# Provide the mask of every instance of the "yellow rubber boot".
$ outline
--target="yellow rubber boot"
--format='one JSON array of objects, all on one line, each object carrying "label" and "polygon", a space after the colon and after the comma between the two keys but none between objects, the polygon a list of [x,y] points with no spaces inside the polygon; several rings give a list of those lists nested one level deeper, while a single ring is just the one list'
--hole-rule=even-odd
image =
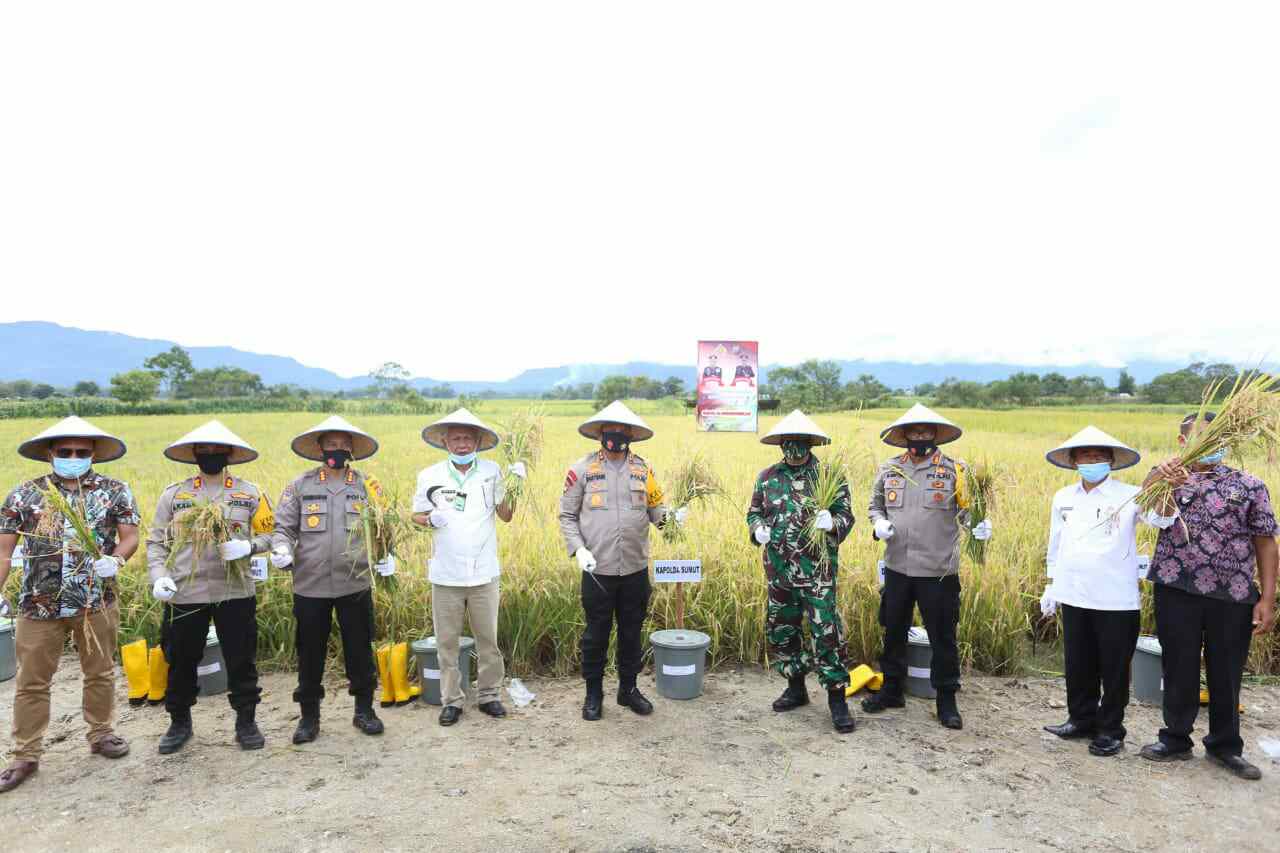
[{"label": "yellow rubber boot", "polygon": [[160,647],[152,647],[149,653],[149,667],[150,687],[147,698],[151,705],[160,705],[164,700],[166,692],[169,667],[163,651]]},{"label": "yellow rubber boot", "polygon": [[386,708],[395,704],[394,695],[390,673],[389,663],[390,653],[390,646],[382,646],[376,650],[376,657],[379,674],[381,689],[380,706]]},{"label": "yellow rubber boot", "polygon": [[849,672],[849,683],[845,692],[846,697],[852,696],[860,690],[867,686],[874,678],[875,674],[869,666],[864,664],[858,666]]},{"label": "yellow rubber boot", "polygon": [[128,699],[131,706],[145,705],[150,687],[146,639],[139,639],[120,647],[122,665],[128,684]]},{"label": "yellow rubber boot", "polygon": [[870,691],[877,692],[882,688],[884,681],[883,673],[880,672],[876,672],[868,683],[866,688]]},{"label": "yellow rubber boot", "polygon": [[408,683],[408,642],[400,642],[391,646],[389,661],[390,672],[394,695],[394,701],[396,705],[407,704],[410,700],[410,695]]}]

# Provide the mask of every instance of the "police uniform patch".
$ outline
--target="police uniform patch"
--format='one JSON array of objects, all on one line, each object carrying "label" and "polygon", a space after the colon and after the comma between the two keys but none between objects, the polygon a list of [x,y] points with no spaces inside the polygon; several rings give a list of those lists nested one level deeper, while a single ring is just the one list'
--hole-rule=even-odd
[{"label": "police uniform patch", "polygon": [[602,505],[603,500],[601,494],[597,493],[591,495],[591,506],[598,507]]},{"label": "police uniform patch", "polygon": [[320,511],[320,505],[317,503],[309,503],[306,507],[305,511],[309,513],[314,513]]},{"label": "police uniform patch", "polygon": [[319,523],[319,517],[314,515],[307,517],[307,526],[310,528],[314,528],[318,527]]},{"label": "police uniform patch", "polygon": [[939,492],[935,492],[933,498],[935,502],[942,502],[945,500],[945,496]]},{"label": "police uniform patch", "polygon": [[179,492],[173,497],[177,501],[188,501],[193,500],[195,496],[189,492]]},{"label": "police uniform patch", "polygon": [[565,479],[564,487],[566,491],[576,483],[578,479],[576,472],[572,468],[567,471]]},{"label": "police uniform patch", "polygon": [[897,501],[897,491],[889,491],[886,498],[890,501]]}]

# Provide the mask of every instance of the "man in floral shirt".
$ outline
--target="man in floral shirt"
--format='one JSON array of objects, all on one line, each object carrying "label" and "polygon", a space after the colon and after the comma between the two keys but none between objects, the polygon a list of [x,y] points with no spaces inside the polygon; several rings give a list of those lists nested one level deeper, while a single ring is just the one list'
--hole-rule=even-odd
[{"label": "man in floral shirt", "polygon": [[[114,732],[114,656],[119,618],[114,576],[138,547],[139,511],[127,484],[101,475],[90,467],[124,456],[125,443],[79,418],[70,417],[18,447],[21,456],[52,465],[52,472],[24,483],[11,492],[0,509],[0,589],[5,583],[19,535],[23,541],[23,573],[16,630],[17,681],[13,717],[13,761],[0,775],[0,793],[15,788],[37,771],[50,714],[50,685],[62,653],[67,633],[73,634],[83,673],[83,711],[91,753],[117,759],[128,753],[128,744]],[[87,521],[101,556],[93,555],[80,540],[71,521],[51,505],[50,494],[56,494]],[[8,603],[0,597],[0,615],[7,615]]]},{"label": "man in floral shirt", "polygon": [[[1261,779],[1261,770],[1243,759],[1238,710],[1240,685],[1252,635],[1262,635],[1274,627],[1277,571],[1277,524],[1266,486],[1257,478],[1221,463],[1225,450],[1204,456],[1187,470],[1173,458],[1156,469],[1174,485],[1173,505],[1161,513],[1169,516],[1175,507],[1180,520],[1160,533],[1148,576],[1155,586],[1155,615],[1162,652],[1164,725],[1157,742],[1142,748],[1142,756],[1155,761],[1187,760],[1192,752],[1191,732],[1198,713],[1200,661],[1203,649],[1209,694],[1209,734],[1202,740],[1208,756],[1243,779]],[[1202,422],[1193,414],[1183,419],[1179,441],[1183,443],[1214,416],[1210,412]],[[1262,589],[1255,586],[1255,565]]]}]

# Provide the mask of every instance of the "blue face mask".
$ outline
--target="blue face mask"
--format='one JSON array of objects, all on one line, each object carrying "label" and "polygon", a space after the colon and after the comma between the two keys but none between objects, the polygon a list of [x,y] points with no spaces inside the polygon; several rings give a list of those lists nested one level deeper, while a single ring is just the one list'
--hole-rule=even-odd
[{"label": "blue face mask", "polygon": [[1109,474],[1111,470],[1111,463],[1107,462],[1099,462],[1095,463],[1086,463],[1077,465],[1077,470],[1083,480],[1091,484],[1095,484],[1105,479]]},{"label": "blue face mask", "polygon": [[78,479],[88,472],[93,460],[89,458],[61,458],[55,457],[52,461],[52,466],[55,473],[60,477],[68,479]]},{"label": "blue face mask", "polygon": [[456,465],[468,465],[475,461],[477,457],[477,452],[473,450],[470,454],[460,455],[452,453],[449,454],[449,458],[452,463]]},{"label": "blue face mask", "polygon": [[1205,455],[1199,458],[1198,462],[1202,464],[1211,465],[1216,465],[1224,459],[1228,451],[1224,448],[1213,453]]}]

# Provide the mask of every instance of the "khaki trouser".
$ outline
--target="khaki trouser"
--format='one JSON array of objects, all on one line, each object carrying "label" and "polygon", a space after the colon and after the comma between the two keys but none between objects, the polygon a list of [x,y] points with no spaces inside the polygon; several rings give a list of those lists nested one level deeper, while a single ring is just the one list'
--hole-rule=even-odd
[{"label": "khaki trouser", "polygon": [[96,641],[86,638],[84,615],[48,620],[38,620],[20,616],[16,621],[16,647],[17,669],[13,717],[14,760],[38,761],[43,752],[43,740],[50,718],[50,687],[64,648],[67,632],[72,633],[79,656],[83,676],[82,697],[82,714],[88,726],[87,739],[91,744],[112,733],[114,714],[114,657],[119,619],[118,603],[90,614],[88,619]]},{"label": "khaki trouser", "polygon": [[432,585],[432,608],[441,677],[442,706],[462,707],[465,697],[458,666],[459,646],[465,610],[469,610],[469,619],[476,643],[478,658],[478,703],[499,700],[504,673],[504,662],[497,643],[499,581],[496,577],[491,583],[469,587]]}]

